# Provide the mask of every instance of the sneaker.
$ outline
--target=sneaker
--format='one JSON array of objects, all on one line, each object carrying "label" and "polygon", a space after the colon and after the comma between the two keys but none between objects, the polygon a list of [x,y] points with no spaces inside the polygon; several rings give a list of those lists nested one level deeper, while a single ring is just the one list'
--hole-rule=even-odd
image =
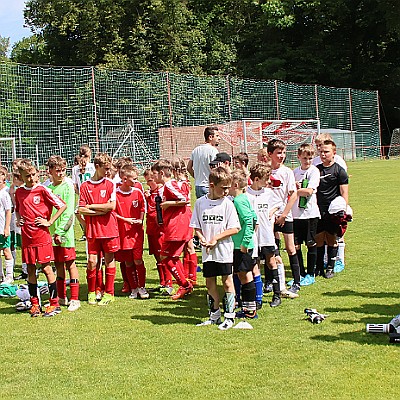
[{"label": "sneaker", "polygon": [[333,270],[332,269],[328,269],[325,271],[325,275],[324,276],[326,279],[330,279],[334,277],[335,275]]},{"label": "sneaker", "polygon": [[270,307],[278,307],[281,303],[281,299],[279,295],[275,294],[274,294],[272,298],[272,301],[270,303]]},{"label": "sneaker", "polygon": [[265,293],[271,293],[273,290],[273,286],[271,282],[267,282],[264,284],[263,291]]},{"label": "sneaker", "polygon": [[306,274],[305,277],[300,280],[300,286],[307,286],[311,285],[315,283],[315,277],[308,274]]},{"label": "sneaker", "polygon": [[68,306],[69,304],[68,299],[66,298],[59,298],[59,305],[62,306]]},{"label": "sneaker", "polygon": [[164,287],[165,286],[160,285],[154,288],[149,288],[146,290],[150,293],[160,293]]},{"label": "sneaker", "polygon": [[56,315],[61,313],[61,308],[58,306],[52,306],[50,305],[45,308],[45,312],[41,315],[44,317],[52,317]]},{"label": "sneaker", "polygon": [[102,298],[100,302],[98,302],[99,307],[100,306],[104,306],[108,305],[112,302],[114,301],[114,296],[108,293],[105,293]]},{"label": "sneaker", "polygon": [[97,296],[95,292],[89,292],[88,295],[88,304],[91,305],[97,305]]},{"label": "sneaker", "polygon": [[13,277],[11,276],[6,276],[3,281],[2,283],[5,284],[12,285],[14,281]]},{"label": "sneaker", "polygon": [[70,300],[68,308],[68,311],[73,312],[79,309],[81,306],[80,300]]},{"label": "sneaker", "polygon": [[102,298],[104,293],[101,289],[97,289],[95,293],[95,297],[97,301],[100,301]]},{"label": "sneaker", "polygon": [[26,273],[22,272],[21,274],[16,277],[15,276],[15,280],[26,280],[28,276]]},{"label": "sneaker", "polygon": [[174,290],[172,286],[166,286],[161,289],[160,294],[164,296],[171,296]]},{"label": "sneaker", "polygon": [[190,284],[186,287],[180,286],[178,290],[175,294],[171,296],[171,299],[174,300],[183,299],[186,295],[190,294],[193,290],[193,286],[189,283]]},{"label": "sneaker", "polygon": [[195,325],[197,326],[204,326],[215,325],[219,325],[221,324],[221,320],[220,318],[217,320],[213,320],[209,319],[198,324]]},{"label": "sneaker", "polygon": [[241,311],[236,312],[235,317],[236,318],[242,318],[253,319],[257,319],[258,317],[256,310],[252,311],[246,309],[242,309]]},{"label": "sneaker", "polygon": [[340,259],[338,259],[335,263],[334,269],[334,273],[339,273],[343,271],[345,267],[345,266],[342,260]]},{"label": "sneaker", "polygon": [[294,293],[290,291],[285,289],[286,290],[281,291],[281,297],[288,298],[292,299],[300,297],[298,293]]},{"label": "sneaker", "polygon": [[42,311],[40,306],[35,304],[36,305],[32,305],[32,307],[30,309],[30,316],[33,317],[37,317],[41,315]]},{"label": "sneaker", "polygon": [[288,291],[293,293],[298,294],[298,293],[300,290],[300,285],[296,284],[293,284],[288,290]]},{"label": "sneaker", "polygon": [[130,299],[137,299],[138,297],[139,290],[137,287],[136,289],[132,289],[131,294],[129,296]]},{"label": "sneaker", "polygon": [[138,295],[140,298],[141,299],[147,299],[149,298],[149,294],[148,293],[144,287],[142,287],[138,289]]},{"label": "sneaker", "polygon": [[218,326],[218,329],[221,330],[227,330],[233,327],[234,323],[234,320],[230,318],[226,318],[223,323]]},{"label": "sneaker", "polygon": [[125,283],[124,281],[123,286],[121,290],[122,293],[130,293],[131,291],[128,283],[126,281]]},{"label": "sneaker", "polygon": [[256,310],[258,310],[262,309],[262,304],[263,306],[262,301],[256,301]]}]

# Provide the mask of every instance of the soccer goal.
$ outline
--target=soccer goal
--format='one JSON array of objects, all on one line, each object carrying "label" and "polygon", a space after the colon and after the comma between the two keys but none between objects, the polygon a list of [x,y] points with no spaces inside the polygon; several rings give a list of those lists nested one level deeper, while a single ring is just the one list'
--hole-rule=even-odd
[{"label": "soccer goal", "polygon": [[13,161],[16,157],[16,147],[15,138],[5,137],[4,138],[0,138],[0,163],[6,166],[11,172],[12,163]]},{"label": "soccer goal", "polygon": [[400,128],[395,128],[397,129],[394,129],[391,137],[391,141],[388,156],[391,157],[399,157],[400,155]]}]

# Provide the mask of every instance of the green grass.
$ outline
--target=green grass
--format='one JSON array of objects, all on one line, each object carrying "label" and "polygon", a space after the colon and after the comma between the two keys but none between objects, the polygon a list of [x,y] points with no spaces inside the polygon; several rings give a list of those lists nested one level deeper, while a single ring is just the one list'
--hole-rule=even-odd
[{"label": "green grass", "polygon": [[[329,282],[319,277],[315,285],[302,289],[300,299],[284,301],[276,310],[264,305],[252,331],[229,330],[223,333],[214,327],[196,327],[195,323],[207,317],[204,280],[200,279],[200,287],[186,300],[177,302],[154,296],[148,301],[131,300],[121,295],[108,307],[95,307],[85,304],[75,313],[64,312],[55,318],[30,318],[28,314],[19,314],[14,311],[15,299],[0,299],[1,348],[2,364],[0,371],[2,390],[1,399],[85,399],[89,398],[122,399],[184,398],[189,399],[264,399],[271,398],[294,399],[361,399],[394,398],[398,394],[397,382],[400,347],[389,343],[387,335],[365,334],[365,323],[385,323],[400,312],[398,244],[399,230],[400,160],[375,160],[349,164],[351,202],[355,216],[346,235],[346,269]],[[314,325],[305,320],[303,309],[311,306],[330,315],[321,325]],[[85,299],[86,291],[83,245],[79,242],[79,267],[82,284],[81,299]],[[153,259],[147,256],[148,287],[158,283]],[[120,275],[115,286],[118,294],[122,286]]]}]

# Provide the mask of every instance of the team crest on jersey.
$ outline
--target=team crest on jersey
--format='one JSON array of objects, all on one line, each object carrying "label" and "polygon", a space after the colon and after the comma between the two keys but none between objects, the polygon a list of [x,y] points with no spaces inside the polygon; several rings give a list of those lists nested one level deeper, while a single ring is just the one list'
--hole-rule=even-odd
[{"label": "team crest on jersey", "polygon": [[100,196],[104,198],[106,196],[106,192],[108,191],[105,190],[100,190]]},{"label": "team crest on jersey", "polygon": [[37,196],[33,196],[33,203],[36,205],[40,204],[40,196],[36,195]]},{"label": "team crest on jersey", "polygon": [[132,200],[132,204],[134,208],[137,208],[138,206],[138,200],[134,200],[133,202]]}]

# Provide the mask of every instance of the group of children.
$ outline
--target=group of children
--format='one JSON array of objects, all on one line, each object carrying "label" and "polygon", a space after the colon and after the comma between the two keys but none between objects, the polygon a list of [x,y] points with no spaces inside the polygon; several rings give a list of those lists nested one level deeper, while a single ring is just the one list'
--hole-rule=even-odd
[{"label": "group of children", "polygon": [[[318,272],[328,278],[334,276],[333,267],[337,252],[337,236],[329,216],[329,203],[338,196],[342,196],[347,204],[347,174],[334,160],[335,146],[330,138],[320,137],[316,140],[323,167],[312,165],[315,151],[311,145],[301,145],[298,152],[300,165],[294,172],[284,165],[286,146],[281,140],[272,140],[258,155],[258,161],[247,170],[248,157],[242,153],[235,157],[235,169],[231,171],[228,163],[214,163],[209,178],[209,193],[196,201],[192,215],[190,200],[190,186],[183,159],[159,160],[143,173],[148,188],[145,192],[138,178],[138,172],[130,158],[124,157],[114,162],[106,153],[97,153],[92,164],[90,147],[82,146],[72,171],[72,179],[66,177],[67,162],[60,156],[51,156],[47,163],[49,179],[42,185],[39,181],[39,170],[27,159],[14,161],[11,186],[7,188],[7,171],[0,166],[0,245],[5,256],[6,272],[5,282],[13,282],[10,228],[14,208],[16,239],[20,228],[22,243],[14,239],[14,246],[21,245],[31,300],[30,316],[53,316],[61,312],[61,306],[68,306],[69,312],[80,308],[78,271],[75,262],[74,220],[78,218],[86,238],[88,301],[90,305],[106,306],[114,300],[114,283],[118,261],[124,281],[123,291],[129,293],[129,298],[150,298],[146,288],[146,269],[143,262],[144,226],[145,217],[149,251],[155,257],[160,284],[155,290],[177,301],[192,292],[197,282],[197,257],[193,243],[193,232],[198,236],[202,249],[203,272],[208,292],[209,319],[199,325],[217,324],[220,330],[232,328],[235,318],[257,318],[257,311],[262,305],[263,292],[273,291],[270,307],[280,306],[282,296],[296,298],[301,285],[312,284]],[[37,263],[46,276],[50,294],[50,303],[43,312],[38,298],[37,279]],[[279,254],[281,232],[284,239],[293,278],[289,289],[285,289],[284,266]],[[222,276],[224,321],[221,320],[220,301],[216,281],[217,276]],[[307,247],[307,272],[304,266],[301,248],[303,242]],[[327,245],[328,265],[324,273],[324,245]],[[66,269],[69,273],[70,300],[66,291]],[[322,176],[326,177],[320,201],[318,195]],[[264,287],[261,277],[260,263],[266,266]],[[180,287],[173,292],[173,278]],[[75,208],[75,194],[80,200]],[[54,275],[51,260],[57,269]],[[238,304],[242,309],[235,313]]]}]

